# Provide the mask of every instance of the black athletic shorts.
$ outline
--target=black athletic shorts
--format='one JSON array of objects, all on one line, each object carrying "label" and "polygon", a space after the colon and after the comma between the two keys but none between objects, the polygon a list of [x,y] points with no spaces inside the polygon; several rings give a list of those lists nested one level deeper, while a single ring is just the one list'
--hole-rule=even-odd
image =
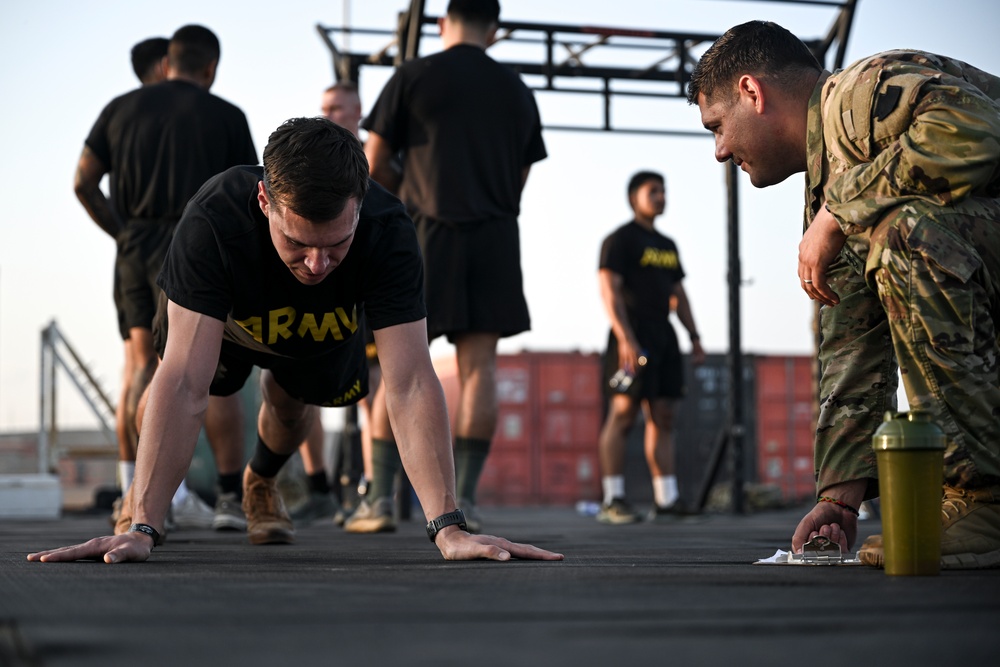
[{"label": "black athletic shorts", "polygon": [[327,407],[345,406],[357,403],[368,394],[368,365],[364,354],[359,354],[356,369],[351,378],[341,386],[334,386],[329,377],[339,374],[342,364],[340,353],[305,359],[292,359],[253,351],[228,341],[223,341],[218,365],[210,389],[210,395],[227,396],[240,390],[249,376],[254,366],[270,370],[279,386],[291,396],[305,403]]},{"label": "black athletic shorts", "polygon": [[116,264],[123,317],[122,327],[126,330],[137,327],[151,329],[156,310],[160,290],[156,282],[176,226],[176,221],[154,220],[129,220],[119,239],[119,252]]},{"label": "black athletic shorts", "polygon": [[414,219],[424,260],[425,294],[429,340],[445,334],[452,341],[456,334],[477,332],[496,333],[503,337],[511,336],[530,329],[530,318],[523,290],[520,262],[519,233],[517,220],[497,220],[458,224],[445,223],[416,213]]},{"label": "black athletic shorts", "polygon": [[[369,392],[369,349],[374,352],[374,342],[370,346],[361,339],[355,349],[340,348],[334,353],[301,359],[289,358],[247,348],[224,338],[221,347],[219,360],[209,391],[210,395],[227,396],[234,394],[243,387],[254,366],[270,370],[279,386],[291,396],[305,403],[327,407],[345,406],[360,402]],[[167,314],[168,298],[161,290],[158,300],[158,307],[152,330],[154,348],[162,360],[164,354],[169,326]],[[341,378],[332,382],[331,378]]]},{"label": "black athletic shorts", "polygon": [[[685,395],[686,390],[682,357],[676,335],[671,325],[667,324],[655,331],[647,332],[636,331],[636,335],[644,346],[648,360],[646,365],[639,367],[632,384],[626,394],[634,400],[665,398],[679,399]],[[609,332],[607,348],[604,358],[603,389],[608,397],[613,396],[616,392],[610,388],[609,384],[612,377],[619,369],[618,352],[618,342],[613,332]]]}]

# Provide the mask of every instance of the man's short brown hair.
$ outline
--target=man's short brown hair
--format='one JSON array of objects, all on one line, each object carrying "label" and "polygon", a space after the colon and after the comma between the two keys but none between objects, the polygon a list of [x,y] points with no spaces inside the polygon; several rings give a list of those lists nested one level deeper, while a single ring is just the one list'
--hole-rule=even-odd
[{"label": "man's short brown hair", "polygon": [[271,204],[283,206],[309,221],[320,223],[332,220],[342,213],[349,199],[357,198],[359,205],[368,191],[369,183],[368,163],[361,144],[351,132],[322,117],[288,119],[271,134],[263,155],[265,189]]},{"label": "man's short brown hair", "polygon": [[776,23],[765,21],[750,21],[730,29],[714,43],[703,55],[692,74],[687,93],[688,103],[697,104],[699,92],[709,99],[720,94],[731,97],[736,78],[743,74],[749,74],[781,84],[798,81],[805,74],[817,74],[823,69],[815,56],[802,41],[786,29]]}]

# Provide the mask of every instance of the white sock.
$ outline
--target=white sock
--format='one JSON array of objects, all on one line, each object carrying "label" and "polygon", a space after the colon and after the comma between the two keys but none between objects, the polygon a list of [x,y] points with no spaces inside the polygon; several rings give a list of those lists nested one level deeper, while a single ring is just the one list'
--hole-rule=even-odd
[{"label": "white sock", "polygon": [[677,479],[675,475],[668,475],[666,476],[658,476],[653,478],[653,487],[655,503],[660,507],[668,507],[677,501],[678,495]]},{"label": "white sock", "polygon": [[614,498],[625,498],[625,481],[623,475],[602,476],[602,483],[604,494],[604,504],[609,504]]},{"label": "white sock", "polygon": [[177,508],[183,504],[190,492],[184,479],[182,479],[172,499],[171,503],[172,507]]},{"label": "white sock", "polygon": [[118,471],[122,496],[126,494],[132,483],[134,478],[135,465],[135,461],[119,460],[118,463]]}]

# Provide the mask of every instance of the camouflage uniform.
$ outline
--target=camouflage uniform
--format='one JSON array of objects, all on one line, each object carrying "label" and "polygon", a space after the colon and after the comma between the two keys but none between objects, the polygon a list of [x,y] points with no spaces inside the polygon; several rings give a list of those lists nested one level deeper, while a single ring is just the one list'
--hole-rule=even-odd
[{"label": "camouflage uniform", "polygon": [[896,51],[873,55],[819,81],[809,104],[805,225],[825,203],[848,237],[844,248],[829,272],[829,282],[841,303],[820,309],[820,408],[815,457],[819,491],[843,481],[869,479],[868,498],[877,495],[877,472],[870,440],[885,410],[895,408],[897,359],[911,409],[929,411],[947,435],[945,482],[956,487],[975,488],[1000,482],[1000,354],[996,326],[1000,311],[1000,79],[963,63],[927,53]]}]

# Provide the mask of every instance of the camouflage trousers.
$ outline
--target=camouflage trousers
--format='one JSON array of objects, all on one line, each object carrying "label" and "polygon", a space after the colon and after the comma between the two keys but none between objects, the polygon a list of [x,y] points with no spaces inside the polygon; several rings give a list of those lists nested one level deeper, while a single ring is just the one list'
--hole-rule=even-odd
[{"label": "camouflage trousers", "polygon": [[815,461],[819,491],[839,482],[868,479],[867,497],[878,496],[876,460],[870,444],[885,411],[896,409],[897,363],[911,410],[928,411],[947,436],[944,473],[946,483],[966,489],[1000,483],[1000,351],[997,324],[1000,319],[1000,200],[976,198],[945,208],[918,201],[896,208],[865,236],[852,237],[829,273],[830,284],[840,297],[840,304],[820,309],[820,413],[817,427]]}]

